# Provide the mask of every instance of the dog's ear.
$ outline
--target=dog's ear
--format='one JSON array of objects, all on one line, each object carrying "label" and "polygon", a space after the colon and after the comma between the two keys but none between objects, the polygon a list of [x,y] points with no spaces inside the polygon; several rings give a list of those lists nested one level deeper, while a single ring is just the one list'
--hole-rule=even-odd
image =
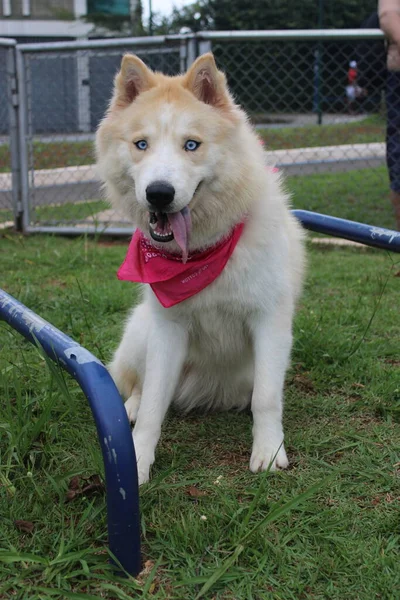
[{"label": "dog's ear", "polygon": [[186,74],[184,80],[184,87],[191,91],[198,100],[210,105],[221,108],[230,107],[232,103],[227,89],[226,80],[224,74],[218,70],[212,53],[208,53],[201,56],[195,61]]},{"label": "dog's ear", "polygon": [[136,56],[131,54],[125,54],[122,60],[121,68],[115,79],[115,88],[112,106],[118,108],[124,108],[133,102],[138,95],[156,85],[154,73],[147,67],[143,61]]}]

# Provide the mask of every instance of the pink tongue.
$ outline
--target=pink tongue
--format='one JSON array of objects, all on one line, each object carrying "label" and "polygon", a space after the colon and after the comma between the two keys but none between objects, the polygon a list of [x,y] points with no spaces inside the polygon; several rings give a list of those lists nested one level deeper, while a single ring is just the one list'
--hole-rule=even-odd
[{"label": "pink tongue", "polygon": [[188,243],[191,230],[191,222],[190,209],[186,207],[179,212],[167,214],[168,220],[174,235],[176,241],[182,251],[182,262],[186,263],[188,256]]}]

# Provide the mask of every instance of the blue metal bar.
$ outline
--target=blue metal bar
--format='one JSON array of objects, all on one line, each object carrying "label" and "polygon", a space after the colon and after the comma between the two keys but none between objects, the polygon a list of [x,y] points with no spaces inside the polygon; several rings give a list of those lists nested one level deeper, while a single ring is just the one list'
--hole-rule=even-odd
[{"label": "blue metal bar", "polygon": [[5,292],[0,289],[0,319],[4,320],[33,344],[40,344],[46,354],[75,378],[88,399],[96,425],[105,468],[107,495],[108,534],[110,550],[128,573],[136,576],[141,569],[139,502],[137,470],[135,452],[129,423],[121,397],[111,377],[103,364],[87,350]]},{"label": "blue metal bar", "polygon": [[302,210],[293,210],[292,212],[300,221],[305,228],[317,232],[358,242],[370,246],[400,253],[400,232],[343,219],[308,211]]}]

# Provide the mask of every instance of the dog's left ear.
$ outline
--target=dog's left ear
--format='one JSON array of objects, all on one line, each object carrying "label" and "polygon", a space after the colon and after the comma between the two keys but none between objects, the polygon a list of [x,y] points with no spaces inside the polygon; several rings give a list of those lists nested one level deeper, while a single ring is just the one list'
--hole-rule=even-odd
[{"label": "dog's left ear", "polygon": [[212,53],[208,53],[201,56],[195,61],[186,74],[184,78],[184,87],[191,91],[197,99],[207,104],[220,108],[227,108],[232,106],[232,102],[229,95],[224,74],[218,70]]}]

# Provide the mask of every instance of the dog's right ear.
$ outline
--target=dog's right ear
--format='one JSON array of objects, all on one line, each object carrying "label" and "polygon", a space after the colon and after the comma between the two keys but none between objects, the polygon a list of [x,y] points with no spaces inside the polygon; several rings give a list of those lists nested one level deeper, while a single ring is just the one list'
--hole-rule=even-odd
[{"label": "dog's right ear", "polygon": [[115,84],[114,95],[111,108],[124,108],[133,102],[138,95],[156,85],[154,73],[147,67],[143,61],[136,56],[131,54],[125,54],[122,60],[121,69],[115,79]]},{"label": "dog's right ear", "polygon": [[196,59],[184,77],[184,86],[191,91],[196,98],[202,102],[218,108],[231,108],[232,103],[228,93],[225,77],[223,73],[218,70],[212,53],[207,53]]}]

